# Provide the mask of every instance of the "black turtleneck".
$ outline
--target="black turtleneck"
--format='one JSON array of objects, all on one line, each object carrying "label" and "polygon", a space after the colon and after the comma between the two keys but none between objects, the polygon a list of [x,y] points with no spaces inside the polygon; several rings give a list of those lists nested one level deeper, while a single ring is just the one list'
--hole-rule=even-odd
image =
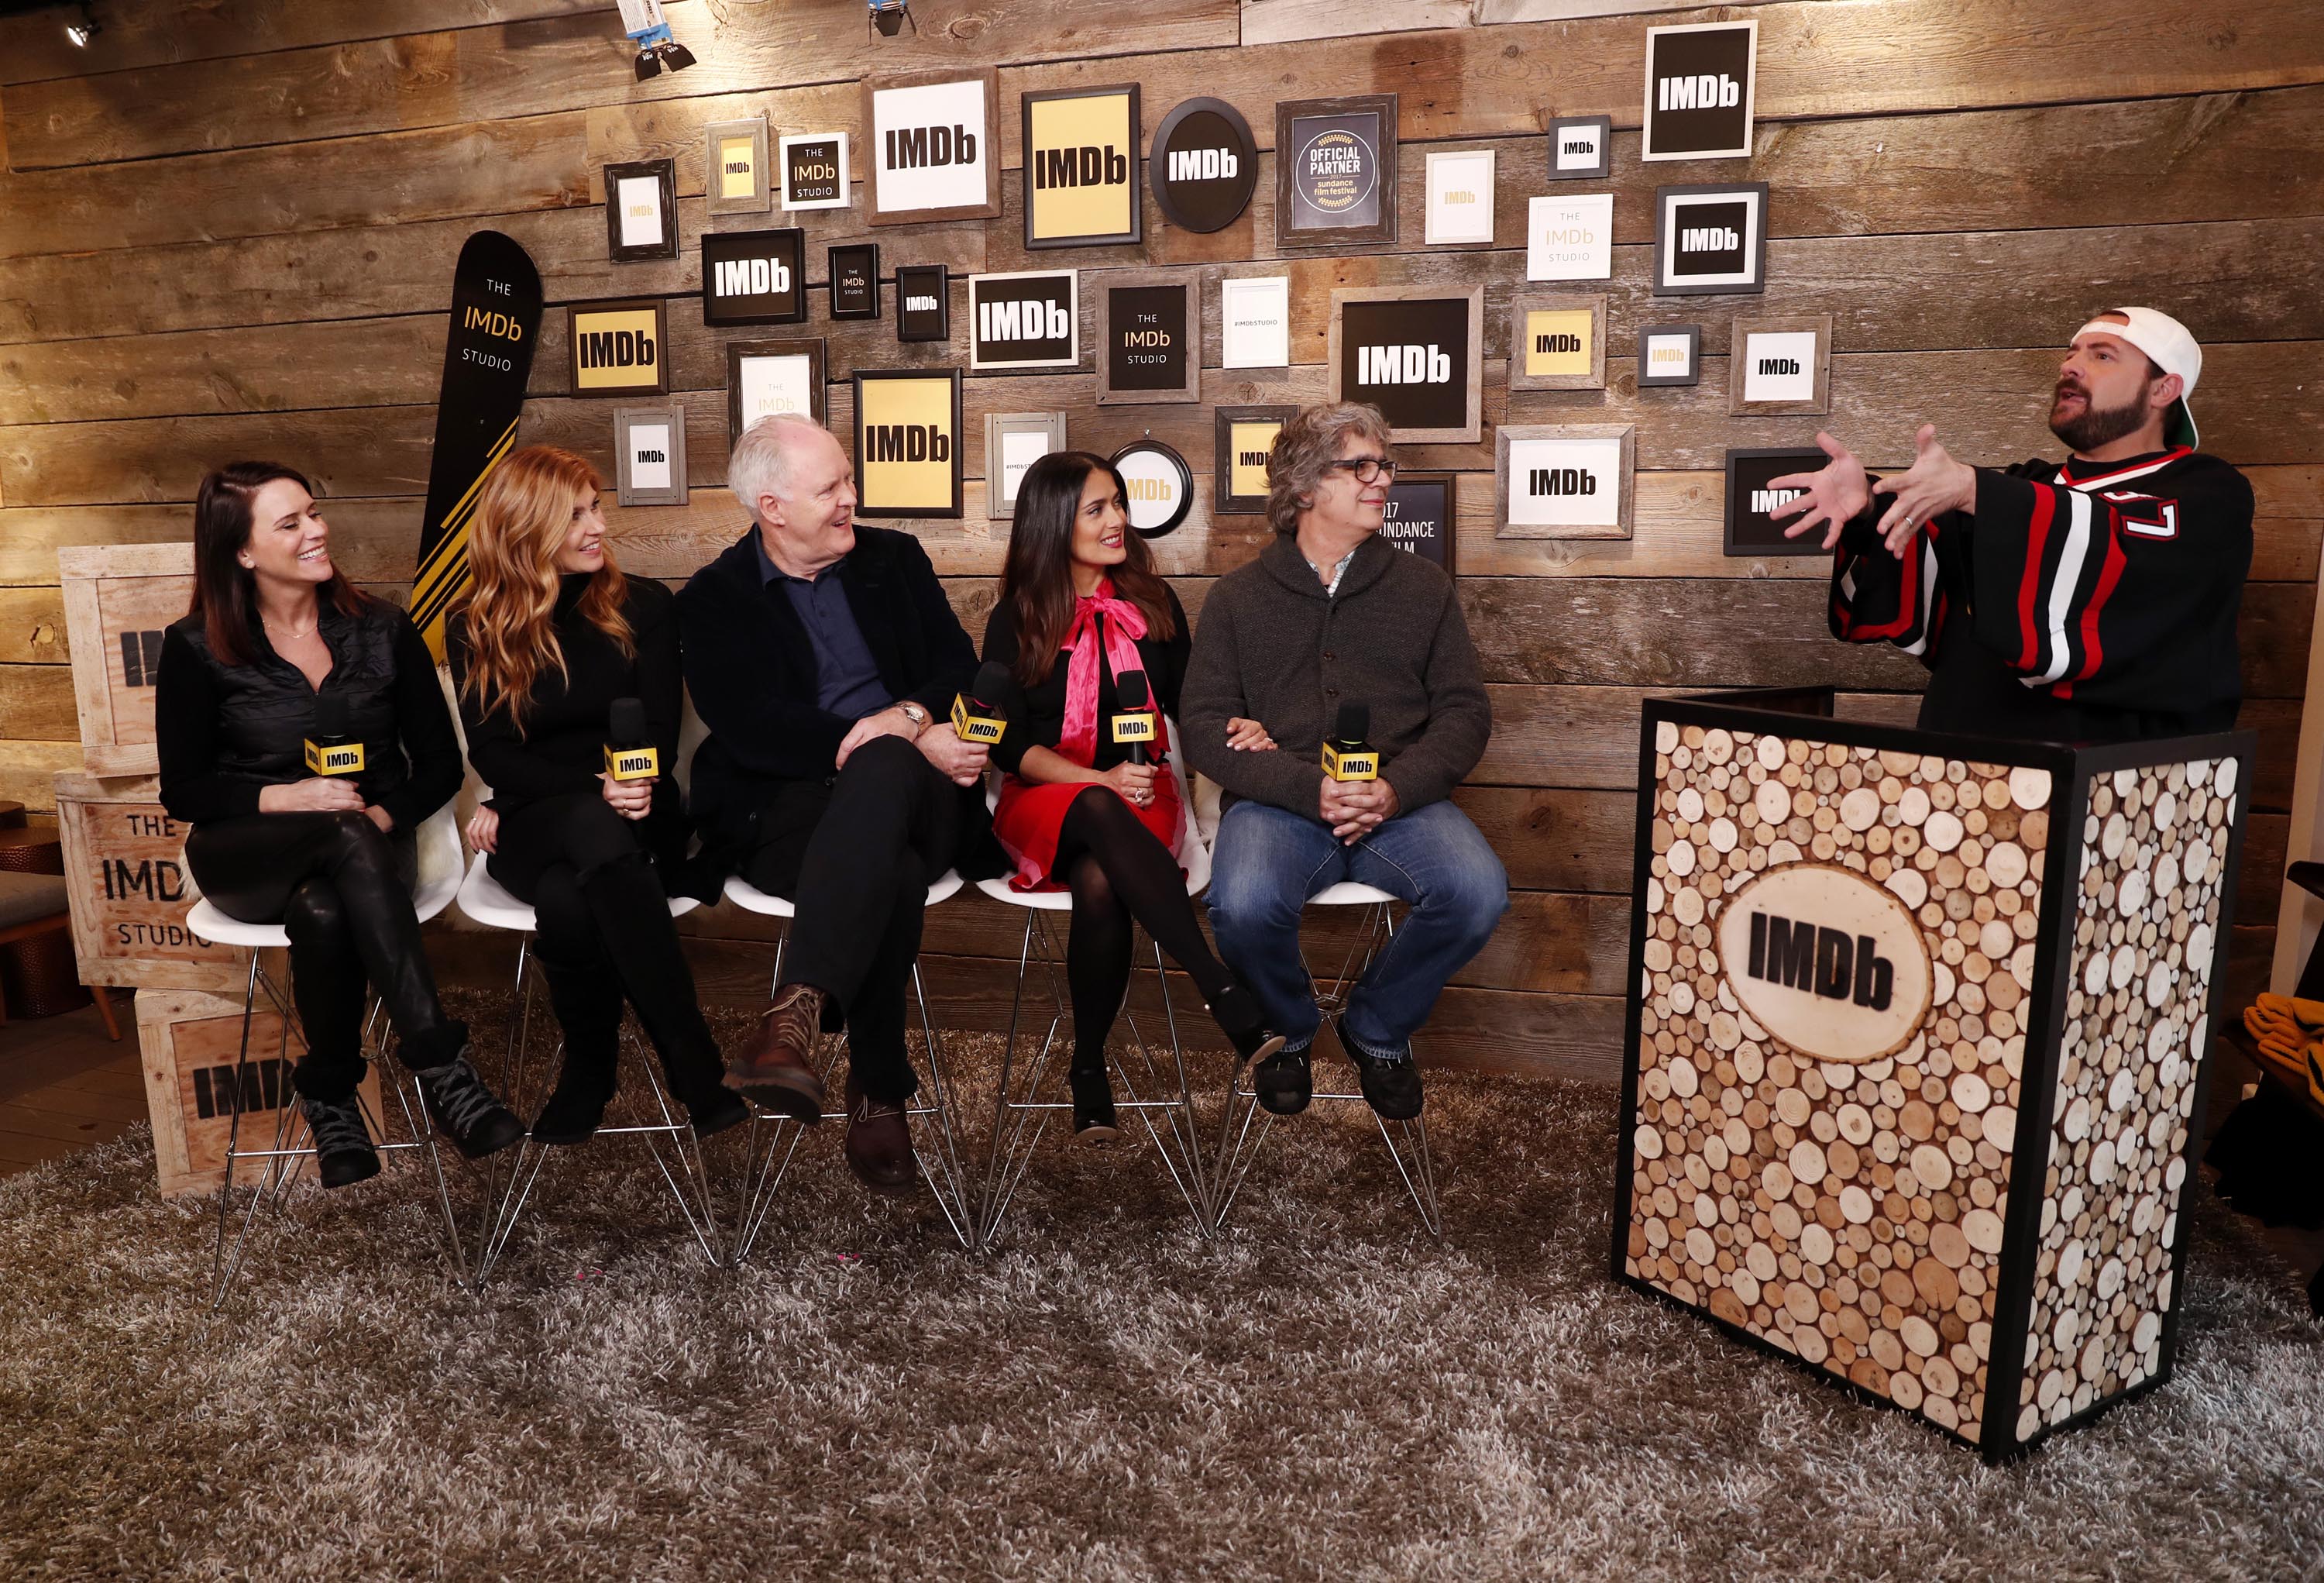
[{"label": "black turtleneck", "polygon": [[635,656],[626,659],[610,639],[576,612],[590,577],[573,573],[562,578],[553,621],[566,662],[565,673],[548,666],[535,679],[520,734],[503,703],[483,716],[465,687],[468,656],[467,610],[447,622],[447,654],[459,691],[460,714],[471,764],[493,792],[493,806],[503,815],[547,798],[596,790],[604,764],[610,707],[614,699],[632,696],[643,701],[650,734],[661,754],[667,785],[674,765],[682,706],[682,682],[674,595],[652,579],[630,577],[622,610],[633,634]]}]

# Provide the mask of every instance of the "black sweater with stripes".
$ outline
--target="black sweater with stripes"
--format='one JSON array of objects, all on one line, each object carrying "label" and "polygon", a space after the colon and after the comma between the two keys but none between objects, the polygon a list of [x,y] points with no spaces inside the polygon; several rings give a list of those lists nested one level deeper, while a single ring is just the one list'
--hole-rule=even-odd
[{"label": "black sweater with stripes", "polygon": [[1887,553],[1874,527],[1889,501],[1882,496],[1848,525],[1836,550],[1830,617],[1833,635],[1849,642],[1890,642],[1920,657],[1932,671],[1918,720],[1923,728],[2011,738],[2075,742],[2140,739],[2232,729],[2241,697],[2237,627],[2241,593],[2252,560],[2254,499],[2247,479],[2223,460],[2181,448],[2115,463],[2030,461],[2002,470],[1978,469],[1975,511],[1943,514],[1923,527],[1901,560]]}]

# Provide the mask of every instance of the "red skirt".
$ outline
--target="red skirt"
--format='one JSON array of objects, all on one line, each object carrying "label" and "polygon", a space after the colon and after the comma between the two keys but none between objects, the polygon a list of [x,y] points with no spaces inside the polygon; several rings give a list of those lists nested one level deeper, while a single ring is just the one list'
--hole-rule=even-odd
[{"label": "red skirt", "polygon": [[[992,831],[1018,868],[1010,880],[1012,890],[1056,892],[1067,888],[1048,877],[1056,860],[1060,827],[1074,797],[1090,789],[1089,783],[1035,783],[1005,774],[992,819]],[[1123,799],[1125,805],[1176,856],[1183,815],[1176,781],[1166,767],[1157,770],[1152,806],[1141,809]]]}]

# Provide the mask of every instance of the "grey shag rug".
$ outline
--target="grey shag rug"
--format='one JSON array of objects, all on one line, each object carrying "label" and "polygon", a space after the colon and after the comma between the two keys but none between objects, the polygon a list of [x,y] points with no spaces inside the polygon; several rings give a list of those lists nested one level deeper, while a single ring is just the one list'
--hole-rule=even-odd
[{"label": "grey shag rug", "polygon": [[[302,1188],[261,1237],[225,1313],[207,1312],[210,1202],[156,1200],[143,1133],[0,1184],[0,1569],[12,1578],[2281,1578],[2324,1572],[2324,1340],[2294,1282],[2246,1225],[2201,1201],[2177,1382],[1998,1471],[1900,1414],[1870,1407],[1606,1279],[1614,1095],[1600,1086],[1436,1075],[1430,1097],[1449,1237],[1425,1239],[1362,1116],[1313,1113],[1270,1141],[1223,1239],[1197,1237],[1149,1149],[1082,1154],[1051,1135],[996,1251],[964,1254],[929,1200],[871,1201],[840,1164],[835,1125],[813,1136],[755,1260],[734,1271],[705,1263],[639,1145],[609,1140],[560,1156],[498,1280],[475,1299],[447,1283],[421,1177],[397,1172],[339,1195]],[[988,1097],[996,1039],[954,1042],[964,1092]],[[709,1145],[729,1190],[741,1157],[733,1134]]]}]

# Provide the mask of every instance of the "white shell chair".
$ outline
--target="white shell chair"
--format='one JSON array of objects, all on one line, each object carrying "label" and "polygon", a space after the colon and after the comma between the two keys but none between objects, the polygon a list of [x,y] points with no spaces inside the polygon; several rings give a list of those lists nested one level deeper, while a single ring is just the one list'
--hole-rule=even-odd
[{"label": "white shell chair", "polygon": [[[956,1238],[966,1247],[973,1246],[974,1229],[967,1176],[963,1168],[951,1089],[917,960],[912,979],[929,1071],[927,1098],[917,1097],[906,1106],[907,1117],[923,1117],[936,1127],[934,1148],[916,1141],[913,1153],[922,1176]],[[796,1119],[762,1111],[754,1106],[748,1135],[743,1199],[732,1255],[737,1264],[753,1249],[807,1128]],[[723,899],[752,912],[781,921],[770,987],[779,986],[794,908],[791,901],[763,892],[737,875],[724,882]],[[964,885],[960,875],[949,870],[928,887],[925,905],[932,908],[957,893]],[[816,1043],[828,1051],[821,1075],[828,1087],[841,1051],[841,1036],[818,1033]]]},{"label": "white shell chair", "polygon": [[[996,1236],[1052,1113],[1073,1111],[1071,1102],[1040,1101],[1038,1094],[1063,1029],[1070,1023],[1061,941],[1053,934],[1048,915],[1072,912],[1070,892],[1022,892],[1004,877],[978,881],[978,889],[998,903],[1025,910],[1025,924],[979,1211],[978,1240],[981,1246]],[[1160,946],[1148,939],[1173,1069],[1166,1075],[1126,996],[1122,1012],[1143,1069],[1143,1086],[1120,1056],[1109,1060],[1127,1097],[1116,1107],[1139,1116],[1199,1228],[1207,1236],[1216,1223],[1201,1153],[1192,1090]],[[1208,884],[1212,864],[1180,752],[1167,761],[1185,817],[1177,855],[1190,897]],[[1021,1096],[1010,1096],[1028,968],[1037,962],[1047,978],[1051,1014],[1047,1032],[1028,1063]],[[1167,1124],[1167,1137],[1154,1121],[1157,1111]],[[1176,743],[1176,723],[1166,722],[1169,739]],[[988,803],[997,805],[997,790],[988,794]]]},{"label": "white shell chair", "polygon": [[[537,926],[536,909],[514,897],[489,874],[485,855],[478,853],[458,889],[459,912],[478,925],[521,933],[507,1045],[502,1075],[506,1100],[523,1117],[537,1114],[547,1087],[539,1080],[562,1053],[559,1039],[546,1064],[530,1060],[530,1022],[540,979],[530,949]],[[644,1075],[653,1108],[640,1115],[635,1102],[618,1092],[615,1102],[631,1114],[626,1123],[600,1127],[598,1135],[642,1137],[688,1227],[714,1266],[722,1261],[707,1170],[690,1121],[673,1106],[653,1060],[640,1049],[624,1026],[621,1052],[633,1056]],[[529,1131],[503,1170],[498,1155],[490,1162],[475,1273],[479,1286],[496,1266],[530,1199],[551,1147],[533,1142]],[[699,905],[693,898],[678,897],[668,902],[673,919]],[[676,1156],[677,1170],[661,1147],[666,1138]]]},{"label": "white shell chair", "polygon": [[[315,1150],[290,1086],[288,1035],[297,1014],[290,996],[288,958],[280,977],[263,968],[262,952],[290,948],[283,925],[235,921],[205,898],[195,903],[184,920],[189,933],[207,942],[248,949],[250,956],[219,1208],[213,1266],[213,1310],[222,1305],[241,1264],[258,1208],[263,1202],[280,1203]],[[396,1098],[410,1141],[389,1142],[380,1116],[366,1112],[365,1119],[382,1153],[418,1149],[427,1160],[458,1281],[466,1263],[438,1145],[414,1078],[398,1063],[383,1087]],[[244,1097],[257,1089],[249,1069],[251,1028],[256,995],[263,987],[281,1018],[281,1032],[276,1054],[280,1100],[271,1147],[244,1148],[239,1136]],[[422,923],[437,916],[450,903],[460,884],[462,849],[454,808],[447,804],[422,825],[416,837],[417,875],[413,907]],[[383,1069],[394,1032],[374,995],[364,1024],[365,1058]],[[265,1161],[229,1250],[231,1204],[239,1162]]]}]

